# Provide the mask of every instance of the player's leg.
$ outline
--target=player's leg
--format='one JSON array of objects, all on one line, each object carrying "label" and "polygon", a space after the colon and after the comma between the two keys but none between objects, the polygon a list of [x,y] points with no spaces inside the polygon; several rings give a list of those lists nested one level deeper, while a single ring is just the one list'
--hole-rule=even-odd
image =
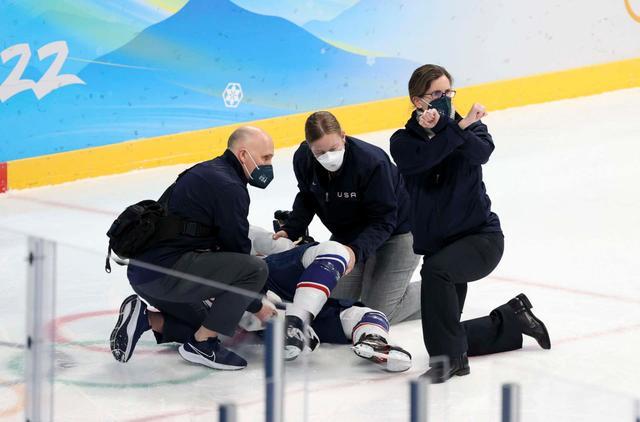
[{"label": "player's leg", "polygon": [[342,244],[332,241],[327,241],[311,247],[307,248],[302,256],[301,261],[304,270],[300,275],[296,286],[292,304],[287,310],[287,315],[294,315],[307,322],[318,314],[343,275],[348,265],[349,255],[347,250]]},{"label": "player's leg", "polygon": [[371,361],[388,371],[397,372],[409,369],[411,365],[411,355],[400,347],[390,344],[388,335],[389,327],[389,322],[385,315],[380,312],[351,301],[329,299],[310,326],[316,336],[315,343],[352,344],[355,354]]},{"label": "player's leg", "polygon": [[289,360],[295,359],[304,349],[306,337],[305,327],[316,317],[327,301],[332,291],[344,273],[347,267],[349,256],[347,249],[338,242],[329,241],[307,248],[301,258],[301,264],[304,269],[300,275],[295,286],[292,303],[287,306],[285,314],[286,335],[285,350],[285,357]]},{"label": "player's leg", "polygon": [[340,319],[345,334],[350,334],[354,352],[359,356],[369,360],[379,365],[384,369],[391,372],[399,372],[407,370],[411,367],[411,354],[397,345],[390,344],[388,335],[389,327],[389,321],[384,313],[370,308],[358,306],[353,306],[340,312]]},{"label": "player's leg", "polygon": [[359,300],[361,296],[363,284],[363,279],[365,267],[365,262],[357,262],[350,273],[342,278],[340,282],[332,292],[331,297],[340,300]]},{"label": "player's leg", "polygon": [[329,294],[344,273],[349,255],[347,249],[337,242],[329,241],[318,244],[314,243],[297,247],[288,251],[268,256],[265,260],[269,268],[269,275],[267,281],[266,288],[284,300],[290,302],[286,309],[286,334],[285,355],[288,360],[295,359],[304,348],[306,336],[305,327],[318,313],[326,301]]}]

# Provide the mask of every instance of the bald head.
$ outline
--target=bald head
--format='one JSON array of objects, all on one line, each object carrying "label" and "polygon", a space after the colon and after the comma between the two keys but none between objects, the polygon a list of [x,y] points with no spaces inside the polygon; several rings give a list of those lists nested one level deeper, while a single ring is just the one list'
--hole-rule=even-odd
[{"label": "bald head", "polygon": [[227,147],[234,152],[243,147],[248,143],[261,142],[271,142],[271,139],[266,132],[259,128],[251,126],[241,126],[232,133],[229,137]]},{"label": "bald head", "polygon": [[263,130],[259,128],[251,126],[242,126],[235,130],[228,139],[228,149],[233,152],[240,162],[244,165],[247,176],[255,169],[256,165],[270,164],[274,154],[274,146],[271,137]]}]

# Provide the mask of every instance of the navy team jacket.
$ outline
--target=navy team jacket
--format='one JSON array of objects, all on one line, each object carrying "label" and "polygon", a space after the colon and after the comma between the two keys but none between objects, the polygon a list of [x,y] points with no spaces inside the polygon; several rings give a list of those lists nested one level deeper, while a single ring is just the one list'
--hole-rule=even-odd
[{"label": "navy team jacket", "polygon": [[487,194],[483,181],[481,165],[486,164],[494,149],[494,145],[486,125],[479,121],[462,130],[457,123],[461,117],[457,115],[456,121],[442,115],[437,124],[432,130],[435,135],[430,139],[426,131],[418,124],[415,110],[405,127],[392,134],[390,148],[391,154],[405,180],[411,200],[411,224],[414,237],[414,250],[417,254],[432,255],[450,243],[470,234],[497,232],[501,232],[499,217],[491,211],[491,202]]},{"label": "navy team jacket", "polygon": [[[171,268],[183,254],[190,251],[206,249],[249,254],[251,250],[251,243],[248,237],[249,224],[248,217],[250,200],[246,184],[247,180],[240,163],[231,151],[227,150],[223,155],[211,160],[199,163],[179,178],[168,203],[169,213],[200,223],[214,229],[215,238],[191,237],[185,234],[173,239],[164,241],[137,257],[138,260],[165,267]],[[128,278],[132,284],[148,282],[159,278],[163,274],[131,265],[128,268]]]},{"label": "navy team jacket", "polygon": [[332,239],[349,246],[354,250],[357,262],[364,260],[375,252],[392,235],[410,232],[409,219],[409,198],[397,168],[382,149],[352,137],[347,137],[343,164],[337,172],[331,174],[319,164],[309,149],[307,142],[302,142],[295,153],[293,163],[299,190],[294,202],[291,216],[283,228],[291,239],[297,239],[303,234],[316,214],[332,234]]}]

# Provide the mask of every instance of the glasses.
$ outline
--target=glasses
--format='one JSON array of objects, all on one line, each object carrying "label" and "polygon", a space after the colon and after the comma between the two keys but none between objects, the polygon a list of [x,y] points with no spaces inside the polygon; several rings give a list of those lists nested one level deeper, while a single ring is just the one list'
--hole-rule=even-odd
[{"label": "glasses", "polygon": [[424,95],[430,97],[431,100],[436,100],[444,96],[451,98],[455,97],[457,91],[453,90],[449,89],[450,90],[442,91],[435,91],[431,93],[427,93]]}]

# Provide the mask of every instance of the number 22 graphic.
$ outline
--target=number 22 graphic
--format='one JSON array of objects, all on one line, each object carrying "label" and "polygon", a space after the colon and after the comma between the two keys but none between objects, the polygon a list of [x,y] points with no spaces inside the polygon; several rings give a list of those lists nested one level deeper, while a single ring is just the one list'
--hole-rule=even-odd
[{"label": "number 22 graphic", "polygon": [[75,75],[69,74],[59,74],[65,61],[68,56],[68,47],[66,41],[57,41],[45,45],[38,49],[38,57],[41,61],[55,54],[56,56],[51,65],[38,82],[28,79],[21,79],[31,57],[31,51],[29,45],[25,43],[12,46],[6,49],[0,53],[0,57],[3,63],[6,63],[15,57],[19,56],[17,63],[6,79],[0,86],[0,102],[4,102],[23,91],[32,90],[38,99],[42,99],[47,95],[55,90],[69,85],[78,84],[85,85],[84,81]]}]

